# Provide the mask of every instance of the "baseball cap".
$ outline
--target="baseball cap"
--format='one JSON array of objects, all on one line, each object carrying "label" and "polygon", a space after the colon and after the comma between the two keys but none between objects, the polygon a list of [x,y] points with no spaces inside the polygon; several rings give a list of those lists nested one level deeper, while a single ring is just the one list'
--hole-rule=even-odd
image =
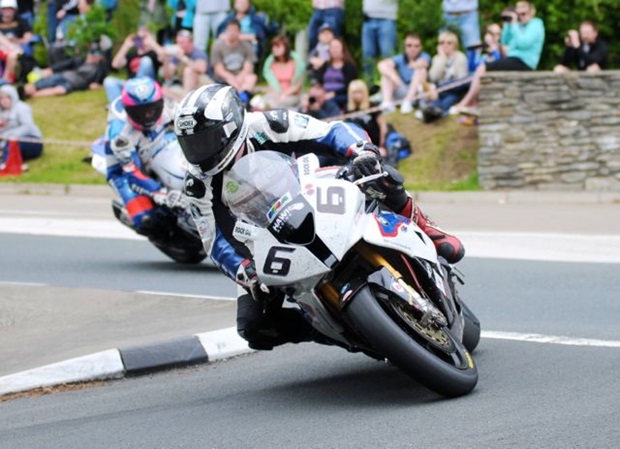
[{"label": "baseball cap", "polygon": [[0,3],[0,8],[11,8],[18,9],[17,0],[1,0]]},{"label": "baseball cap", "polygon": [[332,27],[329,23],[324,23],[320,26],[319,31],[320,32],[321,32],[325,30],[329,30],[333,32],[334,32],[333,28]]}]

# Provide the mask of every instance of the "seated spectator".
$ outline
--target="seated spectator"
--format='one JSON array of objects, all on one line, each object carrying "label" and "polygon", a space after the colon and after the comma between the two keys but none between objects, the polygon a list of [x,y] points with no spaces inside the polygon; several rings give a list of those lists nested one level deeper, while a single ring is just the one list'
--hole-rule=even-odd
[{"label": "seated spectator", "polygon": [[326,99],[333,99],[342,112],[346,108],[347,100],[347,91],[349,83],[358,76],[358,70],[353,60],[343,39],[338,37],[331,40],[329,53],[331,58],[319,69],[317,74],[318,80],[322,85],[326,92]]},{"label": "seated spectator", "polygon": [[381,90],[382,100],[381,107],[387,112],[394,111],[394,100],[404,99],[400,109],[404,113],[409,113],[414,108],[412,103],[428,76],[427,70],[430,64],[431,58],[423,49],[420,37],[416,34],[409,33],[404,39],[404,52],[379,62],[378,69],[381,76]]},{"label": "seated spectator", "polygon": [[252,5],[250,0],[234,0],[233,9],[219,26],[218,31],[218,35],[221,39],[227,31],[227,25],[231,20],[235,20],[239,23],[241,32],[239,38],[242,41],[251,44],[257,60],[261,58],[263,46],[268,33],[267,25],[268,19],[265,13],[256,11],[256,8]]},{"label": "seated spectator", "polygon": [[291,49],[289,40],[285,36],[279,35],[272,39],[272,46],[271,53],[267,58],[264,64],[263,71],[263,76],[268,84],[268,88],[265,98],[265,106],[267,109],[278,108],[292,108],[299,104],[303,78],[305,69],[305,65],[300,56]]},{"label": "seated spectator", "polygon": [[107,74],[107,63],[103,54],[98,44],[93,44],[89,50],[86,57],[76,57],[43,70],[41,74],[43,77],[34,83],[25,84],[23,92],[26,97],[37,97],[58,96],[65,95],[73,91],[93,89],[100,88],[104,79]]},{"label": "seated spectator", "polygon": [[[25,103],[19,100],[18,94],[15,88],[10,85],[4,85],[0,87],[0,139],[7,144],[9,140],[17,140],[19,144],[23,161],[40,157],[43,151],[43,144],[39,141],[42,137],[41,131],[34,122],[31,107]],[[6,147],[4,153],[7,154]]]},{"label": "seated spectator", "polygon": [[[502,27],[496,23],[492,23],[487,26],[485,32],[483,40],[484,42],[478,46],[470,47],[467,54],[469,62],[469,66],[474,68],[474,71],[481,63],[487,63],[499,60],[504,57],[501,42]],[[472,55],[471,49],[481,50],[482,52],[473,56],[475,60],[471,61]]]},{"label": "seated spectator", "polygon": [[335,36],[333,30],[329,24],[323,24],[319,29],[317,45],[310,51],[307,70],[308,69],[310,80],[317,80],[317,75],[318,71],[329,59],[329,50],[331,42]]},{"label": "seated spectator", "polygon": [[337,104],[332,100],[327,98],[327,94],[320,82],[315,82],[308,91],[306,95],[302,96],[302,103],[301,112],[309,115],[315,118],[322,120],[340,115],[340,110]]},{"label": "seated spectator", "polygon": [[437,54],[433,58],[429,72],[429,80],[432,84],[429,85],[429,89],[425,96],[427,98],[421,101],[421,110],[425,122],[430,122],[447,115],[451,107],[457,103],[462,98],[466,91],[464,87],[457,87],[445,90],[438,93],[437,88],[445,88],[456,81],[466,78],[469,73],[467,56],[459,50],[459,44],[457,35],[449,31],[440,33]]},{"label": "seated spectator", "polygon": [[343,30],[344,18],[345,0],[312,0],[313,12],[309,24],[308,36],[309,40],[309,47],[313,48],[317,45],[319,30],[324,24],[328,24],[332,30],[335,36],[341,36]]},{"label": "seated spectator", "polygon": [[[0,0],[1,15],[0,22],[0,59],[3,63],[3,70],[2,78],[6,83],[21,82],[25,82],[27,74],[36,66],[36,62],[29,51],[33,35],[31,26],[23,19],[18,16],[18,5],[16,0]],[[15,76],[18,70],[20,74],[19,79]]]},{"label": "seated spectator", "polygon": [[216,82],[232,86],[238,93],[244,103],[248,105],[252,91],[256,85],[257,77],[254,71],[254,65],[256,61],[256,56],[250,44],[246,41],[241,40],[241,28],[239,22],[235,19],[228,21],[223,39],[219,39],[213,44],[212,49],[211,57],[214,73],[214,78]]},{"label": "seated spectator", "polygon": [[451,29],[458,30],[463,45],[466,49],[469,63],[469,70],[473,72],[476,67],[476,63],[480,58],[481,51],[480,46],[481,42],[480,37],[479,9],[478,0],[443,0],[442,5],[443,19],[448,28],[442,30],[447,32],[449,27]]},{"label": "seated spectator", "polygon": [[[128,35],[112,60],[111,65],[113,69],[118,70],[126,68],[127,79],[139,76],[145,76],[155,79],[162,63],[166,57],[164,48],[158,44],[153,35],[147,29],[143,28],[135,34]],[[104,79],[104,86],[109,102],[120,96],[124,85],[126,81],[115,77],[109,76]]]},{"label": "seated spectator", "polygon": [[[208,57],[205,52],[196,48],[193,43],[193,37],[191,32],[187,30],[181,30],[177,33],[176,40],[176,46],[171,48],[172,52],[164,66],[164,79],[167,81],[163,88],[164,93],[166,97],[179,101],[189,92],[199,86],[214,83],[207,74],[208,68]],[[179,86],[173,83],[175,77],[181,79],[181,85]]]},{"label": "seated spectator", "polygon": [[606,42],[598,37],[598,29],[595,23],[591,21],[585,21],[580,24],[579,33],[575,30],[569,30],[565,39],[565,50],[560,64],[553,69],[558,73],[566,72],[574,68],[578,70],[584,70],[588,72],[596,72],[606,69],[608,64],[608,50]]},{"label": "seated spectator", "polygon": [[[384,148],[388,129],[387,124],[384,119],[380,110],[376,110],[372,112],[368,111],[372,106],[377,106],[371,104],[369,97],[369,92],[367,84],[363,80],[355,79],[349,85],[346,113],[361,113],[347,120],[357,124],[365,130],[372,142],[380,148]],[[365,111],[369,112],[363,113]]]},{"label": "seated spectator", "polygon": [[500,60],[482,64],[477,68],[468,91],[464,98],[454,108],[455,112],[462,112],[477,104],[478,96],[480,89],[480,78],[488,71],[531,71],[536,69],[540,60],[545,37],[545,30],[543,21],[535,16],[536,11],[534,5],[528,1],[519,1],[516,5],[515,11],[505,11],[509,19],[503,27],[501,43],[506,49],[506,57]]}]

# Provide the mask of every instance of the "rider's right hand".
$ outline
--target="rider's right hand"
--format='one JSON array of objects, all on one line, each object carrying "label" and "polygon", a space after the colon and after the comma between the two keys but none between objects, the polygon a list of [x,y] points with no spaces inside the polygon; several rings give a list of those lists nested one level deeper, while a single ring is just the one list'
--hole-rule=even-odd
[{"label": "rider's right hand", "polygon": [[241,264],[238,269],[236,276],[237,283],[247,290],[252,296],[254,300],[260,303],[264,303],[270,300],[272,294],[269,288],[259,280],[254,261],[246,258]]}]

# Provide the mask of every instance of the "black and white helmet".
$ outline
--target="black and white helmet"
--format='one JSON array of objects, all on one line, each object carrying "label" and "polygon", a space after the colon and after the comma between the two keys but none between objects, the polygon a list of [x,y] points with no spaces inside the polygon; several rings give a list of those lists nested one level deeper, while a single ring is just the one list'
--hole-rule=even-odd
[{"label": "black and white helmet", "polygon": [[174,122],[176,135],[187,160],[192,164],[199,166],[203,172],[211,176],[220,172],[229,165],[247,137],[248,127],[245,121],[245,110],[242,102],[233,87],[217,84],[199,87],[186,95],[177,108]]}]

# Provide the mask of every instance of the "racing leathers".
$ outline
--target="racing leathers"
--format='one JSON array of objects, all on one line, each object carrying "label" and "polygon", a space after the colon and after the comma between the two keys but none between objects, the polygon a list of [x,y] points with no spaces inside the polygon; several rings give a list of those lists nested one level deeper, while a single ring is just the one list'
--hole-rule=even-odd
[{"label": "racing leathers", "polygon": [[180,191],[169,191],[162,183],[151,176],[151,163],[154,157],[172,141],[176,140],[172,125],[174,118],[174,104],[166,101],[161,118],[153,128],[142,130],[135,128],[127,119],[120,96],[110,104],[105,135],[105,149],[107,170],[106,179],[122,200],[134,227],[140,233],[147,234],[154,223],[153,214],[156,203],[172,207],[182,206],[184,199]]}]

